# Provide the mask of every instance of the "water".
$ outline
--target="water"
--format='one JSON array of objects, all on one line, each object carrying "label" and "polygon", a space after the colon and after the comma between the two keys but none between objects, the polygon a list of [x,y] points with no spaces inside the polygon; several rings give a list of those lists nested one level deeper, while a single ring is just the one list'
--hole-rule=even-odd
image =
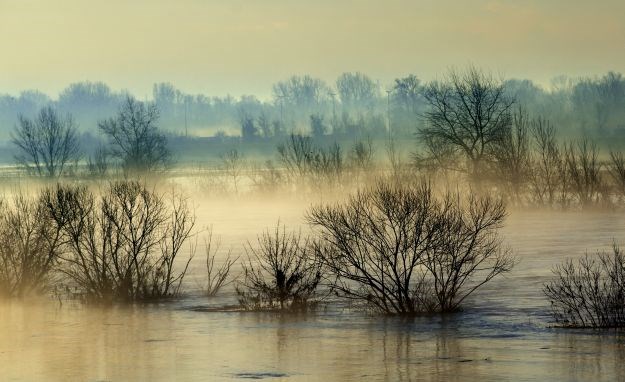
[{"label": "water", "polygon": [[[618,380],[625,378],[625,336],[617,331],[569,330],[552,328],[546,302],[541,293],[542,284],[550,277],[550,267],[568,257],[576,257],[611,247],[613,239],[625,244],[625,216],[618,213],[563,213],[513,212],[503,233],[520,261],[512,273],[489,284],[468,301],[464,311],[455,315],[412,318],[370,316],[345,306],[332,305],[306,316],[232,311],[228,308],[234,301],[230,287],[211,300],[192,292],[201,278],[204,260],[199,252],[192,263],[192,271],[185,286],[191,293],[179,302],[110,308],[87,306],[69,302],[3,302],[0,306],[0,381],[120,381],[221,380],[357,381],[366,380],[407,381],[502,381]],[[208,204],[198,197],[198,226],[213,225],[214,234],[221,237],[223,254],[230,248],[235,255],[243,253],[243,244],[265,228],[273,226],[279,218],[289,226],[303,226],[302,214],[307,203],[295,202],[246,203],[233,201]]]}]

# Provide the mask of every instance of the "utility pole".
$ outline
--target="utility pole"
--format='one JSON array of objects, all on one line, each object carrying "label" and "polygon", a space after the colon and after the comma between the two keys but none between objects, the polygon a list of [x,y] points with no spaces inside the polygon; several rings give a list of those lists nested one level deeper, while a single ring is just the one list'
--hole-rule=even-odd
[{"label": "utility pole", "polygon": [[332,92],[334,91],[329,91],[329,95],[330,95],[332,99],[333,109],[333,118],[332,125],[333,133],[334,135],[337,131],[336,130],[337,121],[336,114],[336,104],[335,99],[336,93]]},{"label": "utility pole", "polygon": [[280,104],[280,124],[282,129],[285,129],[284,122],[283,110],[284,104],[284,100],[285,96],[283,95],[277,95],[278,100],[279,98]]},{"label": "utility pole", "polygon": [[188,131],[187,114],[187,102],[186,98],[184,104],[185,108],[184,111],[185,111],[184,115],[185,131],[185,137],[188,137]]},{"label": "utility pole", "polygon": [[387,128],[389,136],[390,138],[391,134],[391,123],[390,104],[390,95],[392,91],[392,89],[388,89],[386,90],[387,96]]}]

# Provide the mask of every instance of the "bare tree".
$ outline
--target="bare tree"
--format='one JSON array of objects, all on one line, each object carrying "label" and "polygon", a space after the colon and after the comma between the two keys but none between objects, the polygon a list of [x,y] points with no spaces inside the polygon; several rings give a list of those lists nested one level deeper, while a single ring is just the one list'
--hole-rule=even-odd
[{"label": "bare tree", "polygon": [[513,114],[513,122],[509,129],[506,130],[494,148],[494,153],[496,160],[496,166],[499,180],[502,181],[511,200],[519,204],[526,184],[529,179],[530,167],[530,151],[529,128],[530,122],[527,114],[520,106]]},{"label": "bare tree", "polygon": [[567,194],[568,190],[568,175],[564,158],[556,139],[556,132],[554,126],[547,120],[543,118],[539,118],[532,121],[531,128],[531,132],[536,148],[535,154],[532,159],[532,170],[530,174],[531,178],[532,188],[535,200],[544,205],[554,206],[558,201],[565,205],[568,198]]},{"label": "bare tree", "polygon": [[543,290],[550,302],[553,316],[557,323],[561,325],[575,327],[625,327],[625,257],[618,247],[614,245],[612,254],[604,253],[593,256],[587,254],[575,262],[570,259],[552,269],[555,279],[545,284]]},{"label": "bare tree", "polygon": [[118,116],[99,122],[99,128],[108,136],[111,147],[110,151],[111,155],[121,161],[122,166],[125,171],[137,172],[152,171],[166,166],[170,163],[171,157],[166,138],[159,130],[156,124],[159,118],[159,113],[155,104],[144,104],[129,96],[125,99],[118,112]]},{"label": "bare tree", "polygon": [[359,140],[353,144],[351,149],[349,153],[349,159],[352,167],[358,171],[367,172],[373,167],[374,151],[372,141],[369,137],[365,140]]},{"label": "bare tree", "polygon": [[336,86],[342,105],[349,107],[369,108],[373,106],[380,94],[379,85],[369,77],[361,73],[357,72],[355,73],[344,73],[339,76],[336,81]]},{"label": "bare tree", "polygon": [[220,241],[213,242],[212,228],[208,234],[205,244],[206,262],[206,283],[203,289],[205,294],[210,297],[216,295],[221,288],[230,284],[235,281],[230,278],[231,269],[238,259],[238,257],[231,257],[231,253],[229,250],[224,261],[219,265],[216,264],[216,255],[220,248]]},{"label": "bare tree", "polygon": [[84,187],[62,186],[46,190],[43,195],[46,208],[56,225],[61,230],[64,241],[61,270],[78,289],[85,299],[99,301],[109,301],[113,300],[130,301],[163,298],[177,295],[192,256],[192,252],[180,271],[176,271],[176,260],[184,244],[192,234],[195,219],[184,198],[174,195],[169,203],[160,195],[147,189],[137,182],[126,181],[113,183],[105,194],[98,198]]},{"label": "bare tree", "polygon": [[465,299],[480,287],[497,276],[510,271],[515,262],[509,250],[503,246],[502,240],[496,233],[502,227],[506,214],[505,208],[502,202],[488,197],[478,198],[472,195],[460,202],[458,195],[447,194],[442,201],[442,206],[437,222],[437,240],[431,251],[426,252],[425,266],[430,273],[438,311],[447,312],[458,310]]},{"label": "bare tree", "polygon": [[583,208],[597,202],[603,191],[603,185],[600,173],[601,165],[598,160],[598,149],[595,143],[584,138],[575,144],[572,142],[565,146],[565,155],[566,169],[571,181],[572,192],[577,195],[578,201]]},{"label": "bare tree", "polygon": [[424,87],[423,96],[430,107],[425,113],[426,126],[418,130],[429,152],[436,153],[440,152],[457,154],[463,157],[466,165],[461,169],[467,172],[473,181],[478,181],[482,174],[484,162],[491,153],[492,146],[498,142],[511,125],[511,116],[510,109],[514,101],[507,97],[503,81],[497,80],[474,67],[470,67],[465,73],[459,73],[452,70],[443,82],[433,82]]},{"label": "bare tree", "polygon": [[287,171],[287,175],[292,178],[305,176],[309,171],[309,165],[314,148],[314,146],[311,138],[297,134],[291,134],[285,142],[278,145],[277,149],[280,161]]},{"label": "bare tree", "polygon": [[234,187],[235,195],[239,193],[238,185],[240,178],[245,162],[243,155],[239,151],[235,149],[231,149],[221,155],[221,165],[223,170],[229,178],[231,178]]},{"label": "bare tree", "polygon": [[286,169],[288,177],[292,180],[304,180],[308,177],[314,181],[314,186],[320,187],[320,180],[333,182],[338,180],[342,174],[344,167],[343,153],[340,146],[336,143],[326,148],[320,147],[313,143],[311,137],[292,134],[287,141],[277,147],[280,160]]},{"label": "bare tree", "polygon": [[12,142],[17,147],[19,152],[15,157],[16,161],[27,170],[40,176],[56,177],[62,175],[66,166],[80,158],[80,152],[77,127],[72,116],[68,114],[63,118],[51,107],[43,107],[33,121],[21,115],[19,117],[19,123],[12,136]]},{"label": "bare tree", "polygon": [[375,310],[393,314],[412,314],[424,312],[446,312],[455,310],[471,293],[494,277],[511,269],[513,260],[508,251],[503,250],[496,232],[505,217],[505,210],[502,204],[489,198],[482,199],[470,198],[464,206],[457,195],[449,194],[441,200],[435,197],[429,185],[424,183],[413,189],[381,182],[371,189],[359,192],[343,205],[316,206],[309,211],[308,221],[320,230],[320,238],[316,243],[316,251],[323,264],[336,279],[333,288],[341,296],[363,302]]},{"label": "bare tree", "polygon": [[286,228],[278,223],[273,233],[268,230],[258,237],[256,247],[248,243],[246,250],[248,257],[247,262],[243,264],[244,274],[244,281],[236,287],[241,304],[248,309],[262,309],[299,310],[308,308],[315,300],[317,287],[321,279],[321,271],[320,264],[312,254],[308,239],[302,238],[300,233],[286,232]]},{"label": "bare tree", "polygon": [[59,259],[62,243],[60,229],[54,225],[40,199],[27,197],[18,193],[11,202],[0,202],[0,256],[0,296],[7,296],[20,297],[35,293],[42,292],[51,286],[51,275]]},{"label": "bare tree", "polygon": [[107,172],[109,167],[108,158],[108,154],[104,146],[98,146],[95,151],[93,157],[89,156],[87,165],[89,172],[92,176],[98,176],[103,177]]},{"label": "bare tree", "polygon": [[610,150],[610,161],[607,166],[609,172],[615,184],[616,190],[620,198],[625,197],[625,159],[622,152]]}]

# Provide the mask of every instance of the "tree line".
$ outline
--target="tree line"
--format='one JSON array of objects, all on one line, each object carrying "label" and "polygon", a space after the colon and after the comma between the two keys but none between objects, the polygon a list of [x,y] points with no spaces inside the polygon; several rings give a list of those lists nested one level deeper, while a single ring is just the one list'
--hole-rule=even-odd
[{"label": "tree line", "polygon": [[[160,112],[162,128],[174,134],[186,134],[201,130],[212,133],[242,134],[241,125],[252,120],[257,136],[268,137],[277,132],[308,128],[311,114],[324,120],[330,133],[348,130],[363,120],[377,119],[384,128],[389,124],[399,133],[410,135],[416,126],[415,117],[423,112],[428,105],[424,94],[432,82],[422,82],[415,73],[400,77],[387,84],[382,84],[362,72],[342,73],[333,84],[306,74],[293,76],[272,85],[270,100],[261,100],[252,95],[213,97],[201,94],[187,94],[170,83],[158,83],[154,85],[150,101],[156,104]],[[567,132],[591,131],[600,134],[623,130],[625,113],[625,79],[620,73],[610,72],[602,76],[575,78],[560,76],[553,79],[548,90],[527,79],[504,79],[506,94],[517,99],[532,114],[548,115],[553,122],[566,128]],[[0,95],[0,138],[7,138],[12,128],[18,121],[18,115],[32,116],[42,107],[51,106],[63,114],[72,114],[81,132],[94,134],[98,121],[112,115],[130,94],[125,91],[115,91],[102,82],[80,82],[69,85],[55,100],[37,90],[25,91],[16,96]]]}]

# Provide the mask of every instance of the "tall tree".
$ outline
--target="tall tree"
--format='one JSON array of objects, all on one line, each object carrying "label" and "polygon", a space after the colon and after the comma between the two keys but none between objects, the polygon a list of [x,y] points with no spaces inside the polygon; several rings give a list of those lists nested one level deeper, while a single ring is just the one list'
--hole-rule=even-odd
[{"label": "tall tree", "polygon": [[18,124],[12,136],[12,141],[19,151],[15,158],[18,163],[30,172],[40,176],[55,177],[61,175],[68,164],[73,161],[77,161],[80,157],[80,150],[77,132],[77,127],[71,114],[61,118],[54,108],[48,106],[41,109],[36,117],[32,120],[20,115]]},{"label": "tall tree", "polygon": [[443,151],[448,155],[457,155],[463,159],[464,165],[461,169],[467,172],[474,181],[479,179],[485,160],[489,159],[494,147],[510,127],[512,123],[511,110],[514,100],[506,95],[503,81],[474,67],[470,67],[462,73],[452,70],[443,81],[430,83],[425,87],[423,95],[430,108],[424,113],[426,125],[417,131],[432,155]]},{"label": "tall tree", "polygon": [[111,147],[110,151],[112,156],[120,160],[124,171],[140,172],[151,171],[167,166],[171,159],[171,154],[167,146],[167,139],[157,126],[157,122],[159,118],[159,111],[155,104],[145,104],[128,96],[119,109],[117,116],[100,122],[98,127],[108,136]]},{"label": "tall tree", "polygon": [[371,107],[379,96],[379,86],[369,77],[361,73],[358,72],[354,73],[344,73],[339,76],[336,82],[337,90],[342,104],[349,107]]}]

